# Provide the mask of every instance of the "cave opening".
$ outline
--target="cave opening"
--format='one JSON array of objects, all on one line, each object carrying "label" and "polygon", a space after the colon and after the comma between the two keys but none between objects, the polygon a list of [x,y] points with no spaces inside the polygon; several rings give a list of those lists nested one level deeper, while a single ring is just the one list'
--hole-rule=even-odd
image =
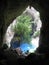
[{"label": "cave opening", "polygon": [[[41,19],[40,19],[40,12],[35,9],[34,7],[31,7],[31,8],[28,6],[25,10],[20,16],[16,17],[16,19],[13,20],[13,22],[9,25],[6,32],[3,41],[4,43],[3,44],[7,44],[8,48],[16,49],[17,48],[17,51],[19,47],[23,53],[27,53],[29,51],[29,53],[34,53],[36,49],[38,48],[39,45],[40,30],[42,25]],[[26,41],[25,42],[22,39],[20,44],[20,41],[18,39],[23,38],[24,34],[26,33],[26,31],[24,31],[24,30],[26,26],[26,30],[28,31],[28,28],[30,27],[32,31],[30,39],[31,38],[31,41],[30,42]],[[22,24],[22,22],[21,21],[25,22],[24,21],[27,21],[28,22],[28,21],[31,22],[31,25],[28,25],[28,23],[24,23]],[[18,24],[18,21],[20,26],[18,26],[19,28],[18,32],[17,32],[17,24]],[[13,30],[15,25],[16,26],[16,30],[15,31]],[[27,37],[28,33],[26,35],[27,38],[26,39],[28,40],[28,37]],[[28,18],[29,15],[30,19]],[[27,28],[27,25],[28,25],[28,28]],[[19,34],[21,35],[19,36]],[[23,33],[22,30],[23,30]],[[22,36],[20,37],[20,36]],[[28,19],[27,18],[28,18]],[[24,24],[24,25],[23,24]],[[23,27],[24,27],[24,28]],[[21,33],[20,33],[21,32]],[[25,33],[24,32],[25,32]],[[18,34],[19,33],[19,34]],[[24,33],[24,34],[23,34]],[[23,35],[22,34],[23,34]],[[18,41],[17,41],[18,40]]]}]

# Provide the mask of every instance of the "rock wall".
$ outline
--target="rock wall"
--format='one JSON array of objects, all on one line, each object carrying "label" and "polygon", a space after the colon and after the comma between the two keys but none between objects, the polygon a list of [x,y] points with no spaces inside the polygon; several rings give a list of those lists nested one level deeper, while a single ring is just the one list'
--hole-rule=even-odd
[{"label": "rock wall", "polygon": [[[42,21],[42,25],[40,37],[39,44],[39,48],[36,50],[40,53],[47,53],[45,54],[49,53],[49,1],[47,0],[43,1],[45,0],[41,0],[37,2],[36,0],[36,5],[34,5],[35,8],[39,6],[40,7],[36,9],[40,11],[40,16]],[[37,4],[38,2],[38,6]]]},{"label": "rock wall", "polygon": [[[14,18],[21,14],[22,11],[24,11],[24,9],[26,8],[27,5],[28,5],[29,3],[28,3],[28,0],[27,0],[27,2],[26,2],[26,0],[22,0],[20,1],[20,0],[2,0],[0,1],[0,45],[2,42],[3,41],[3,36],[4,36],[5,32],[9,24],[11,23]],[[41,36],[40,34],[39,49],[38,52],[40,52],[40,53],[46,53],[49,52],[48,50],[49,50],[49,47],[48,46],[49,46],[49,0],[31,0],[31,4],[30,5],[36,8],[35,9],[37,9],[40,12],[41,20],[42,20]],[[30,0],[29,0],[30,1]],[[27,3],[28,3],[28,4]]]}]

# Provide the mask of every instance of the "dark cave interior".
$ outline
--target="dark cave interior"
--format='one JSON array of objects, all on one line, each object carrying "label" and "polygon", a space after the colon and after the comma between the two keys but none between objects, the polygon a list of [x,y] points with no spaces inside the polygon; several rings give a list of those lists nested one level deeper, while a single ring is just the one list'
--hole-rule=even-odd
[{"label": "dark cave interior", "polygon": [[[49,0],[30,0],[32,1],[28,0],[20,0],[22,1],[18,0],[0,0],[0,65],[14,65],[29,64],[34,64],[32,65],[38,64],[36,65],[40,64],[49,65]],[[20,57],[22,56],[18,57],[20,56],[17,54],[18,53],[10,49],[8,51],[4,51],[4,47],[2,47],[3,40],[5,32],[6,32],[7,28],[9,25],[13,20],[14,19],[22,13],[29,4],[31,8],[31,6],[32,6],[37,9],[40,13],[40,15],[42,22],[41,32],[40,35],[39,46],[35,52],[36,53],[32,53],[25,58]]]}]

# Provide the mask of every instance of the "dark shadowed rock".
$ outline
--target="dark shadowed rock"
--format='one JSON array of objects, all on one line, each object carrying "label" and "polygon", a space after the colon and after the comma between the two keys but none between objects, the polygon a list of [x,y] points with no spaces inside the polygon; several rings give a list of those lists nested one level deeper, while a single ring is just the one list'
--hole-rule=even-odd
[{"label": "dark shadowed rock", "polygon": [[[40,11],[41,20],[42,20],[42,28],[41,28],[40,41],[39,41],[39,47],[36,52],[40,54],[46,54],[46,56],[44,58],[42,58],[43,57],[43,55],[30,54],[27,58],[24,59],[24,60],[20,60],[21,58],[17,61],[17,60],[19,57],[15,52],[10,50],[9,51],[3,52],[3,50],[0,49],[1,52],[0,52],[0,57],[4,58],[2,56],[2,53],[6,57],[8,65],[16,65],[19,60],[19,65],[24,63],[26,65],[26,64],[29,64],[29,65],[35,65],[36,64],[36,65],[39,65],[42,64],[42,65],[49,65],[49,0],[35,0],[35,1],[33,0],[31,1],[31,4],[29,5],[34,6],[36,9]],[[19,5],[20,4],[19,2],[18,3],[16,2],[17,0],[13,0],[12,2],[11,0],[2,0],[0,1],[0,21],[1,23],[0,23],[0,44],[3,41],[3,36],[8,26],[13,20],[17,16],[20,15],[20,10],[21,12],[24,10],[23,8],[24,8],[24,5],[26,5],[25,7],[25,9],[27,5],[26,4],[28,3],[25,4],[24,1],[23,4],[21,3],[21,6]],[[5,65],[5,64],[2,64],[2,65]],[[17,13],[19,13],[18,15]],[[22,61],[24,62],[22,63]],[[22,6],[23,5],[23,7]],[[15,9],[17,9],[15,10]],[[13,12],[15,12],[13,13]],[[8,17],[6,18],[6,17]],[[3,27],[3,26],[5,26]],[[17,3],[17,4],[16,3]],[[24,4],[24,5],[23,4]],[[21,10],[22,10],[22,11]],[[17,13],[16,12],[17,12]],[[15,13],[16,13],[16,14]]]}]

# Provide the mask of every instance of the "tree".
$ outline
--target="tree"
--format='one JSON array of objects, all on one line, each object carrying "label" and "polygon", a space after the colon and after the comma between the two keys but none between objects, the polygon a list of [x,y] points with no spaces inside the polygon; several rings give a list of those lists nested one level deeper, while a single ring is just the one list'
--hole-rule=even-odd
[{"label": "tree", "polygon": [[32,27],[31,22],[32,18],[28,15],[25,14],[25,15],[22,14],[21,16],[17,17],[17,21],[14,27],[14,30],[16,34],[20,37],[20,41],[23,42],[28,42],[29,43],[31,39],[31,36],[30,35],[32,31]]}]

